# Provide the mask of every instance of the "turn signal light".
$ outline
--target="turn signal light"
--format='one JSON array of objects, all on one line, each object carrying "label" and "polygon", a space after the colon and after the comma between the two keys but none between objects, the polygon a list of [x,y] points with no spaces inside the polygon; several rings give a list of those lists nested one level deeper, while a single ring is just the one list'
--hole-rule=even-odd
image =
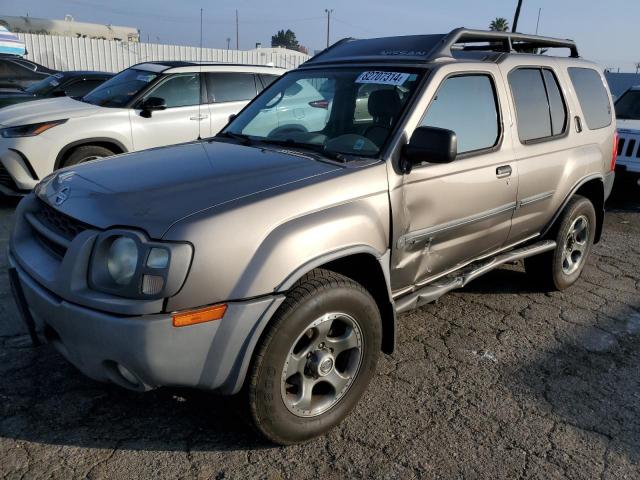
[{"label": "turn signal light", "polygon": [[218,305],[210,306],[205,308],[173,314],[173,327],[181,327],[218,320],[222,319],[227,309],[227,304],[220,304]]}]

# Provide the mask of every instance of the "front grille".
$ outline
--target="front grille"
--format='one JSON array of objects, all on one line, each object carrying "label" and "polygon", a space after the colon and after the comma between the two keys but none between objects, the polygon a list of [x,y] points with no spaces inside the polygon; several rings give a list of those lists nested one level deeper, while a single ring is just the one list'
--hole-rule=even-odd
[{"label": "front grille", "polygon": [[633,138],[625,137],[624,135],[620,135],[618,142],[617,150],[618,156],[621,160],[634,161],[639,161],[635,159],[640,158],[640,142],[637,137]]},{"label": "front grille", "polygon": [[14,180],[4,166],[0,162],[0,185],[4,186],[12,191],[17,192],[18,188]]},{"label": "front grille", "polygon": [[77,235],[92,227],[84,223],[74,219],[63,213],[56,210],[44,202],[40,200],[40,210],[37,214],[38,219],[46,226],[59,235],[68,240],[73,240]]}]

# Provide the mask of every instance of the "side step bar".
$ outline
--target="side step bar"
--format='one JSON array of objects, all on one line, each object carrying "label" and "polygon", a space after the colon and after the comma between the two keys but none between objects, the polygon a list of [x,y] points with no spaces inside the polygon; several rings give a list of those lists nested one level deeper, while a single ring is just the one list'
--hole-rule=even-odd
[{"label": "side step bar", "polygon": [[396,313],[402,313],[432,302],[452,290],[463,287],[473,280],[503,264],[537,255],[555,249],[557,245],[555,241],[548,240],[539,242],[529,246],[513,250],[496,256],[490,259],[471,266],[467,270],[460,272],[457,276],[438,280],[416,291],[396,300]]}]

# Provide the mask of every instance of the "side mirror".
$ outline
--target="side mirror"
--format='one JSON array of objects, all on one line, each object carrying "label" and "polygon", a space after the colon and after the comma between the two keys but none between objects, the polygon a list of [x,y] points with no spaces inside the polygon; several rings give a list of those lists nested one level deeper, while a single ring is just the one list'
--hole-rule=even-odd
[{"label": "side mirror", "polygon": [[151,117],[152,111],[158,111],[166,109],[167,107],[165,99],[158,97],[149,97],[140,104],[141,116],[147,118]]},{"label": "side mirror", "polygon": [[238,115],[236,114],[233,114],[229,115],[228,119],[228,123],[230,123],[237,118]]},{"label": "side mirror", "polygon": [[410,173],[414,165],[418,165],[423,162],[434,163],[449,163],[455,160],[457,153],[457,138],[455,132],[445,129],[434,127],[429,127],[423,126],[416,129],[412,135],[409,143],[404,146],[402,156],[401,169],[403,173]]}]

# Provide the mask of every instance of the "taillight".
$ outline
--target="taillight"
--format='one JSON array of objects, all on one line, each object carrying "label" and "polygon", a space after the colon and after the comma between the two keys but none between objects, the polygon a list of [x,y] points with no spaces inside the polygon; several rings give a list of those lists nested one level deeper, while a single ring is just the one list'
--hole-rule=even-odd
[{"label": "taillight", "polygon": [[619,136],[617,132],[617,130],[614,135],[612,154],[610,166],[610,171],[614,171],[615,169],[617,158],[618,152],[618,148]]},{"label": "taillight", "polygon": [[318,100],[309,102],[309,105],[314,108],[328,109],[329,105],[329,101],[325,99],[321,100]]}]

